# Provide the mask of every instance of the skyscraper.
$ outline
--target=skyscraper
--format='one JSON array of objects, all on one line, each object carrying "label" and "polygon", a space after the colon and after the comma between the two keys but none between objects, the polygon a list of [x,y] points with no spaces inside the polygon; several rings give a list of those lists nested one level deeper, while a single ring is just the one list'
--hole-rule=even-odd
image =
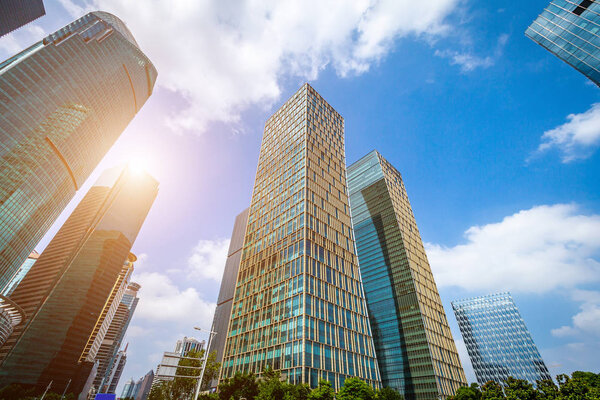
[{"label": "skyscraper", "polygon": [[0,3],[0,37],[46,14],[42,0],[2,0]]},{"label": "skyscraper", "polygon": [[197,352],[203,350],[205,345],[205,341],[199,341],[192,337],[184,337],[183,339],[179,339],[176,343],[175,352],[176,352],[183,356],[187,355],[191,351]]},{"label": "skyscraper", "polygon": [[[123,350],[119,350],[114,360],[107,379],[105,381],[105,388],[104,392],[109,393],[116,393],[117,386],[123,371],[125,365],[127,360],[127,345]],[[128,395],[123,397],[129,397]],[[124,386],[127,387],[127,384]]]},{"label": "skyscraper", "polygon": [[110,13],[94,12],[82,17],[0,64],[0,226],[0,288],[5,286],[118,137],[151,94],[157,75],[155,68],[142,52],[124,23]]},{"label": "skyscraper", "polygon": [[600,87],[600,3],[592,0],[552,0],[548,6],[528,28],[525,32],[527,36],[586,76]]},{"label": "skyscraper", "polygon": [[1,292],[2,295],[9,297],[31,268],[35,262],[39,258],[39,254],[37,252],[33,251],[17,270]]},{"label": "skyscraper", "polygon": [[[231,314],[231,310],[239,268],[245,232],[247,224],[249,209],[246,209],[236,217],[231,238],[226,262],[215,311],[212,328],[216,333],[211,342],[211,346],[208,352],[216,352],[216,362],[222,362],[228,326]],[[214,387],[217,382],[213,382]]]},{"label": "skyscraper", "polygon": [[335,388],[339,388],[346,377],[357,376],[375,387],[380,385],[379,375],[354,246],[346,186],[346,178],[343,118],[309,85],[305,83],[266,123],[261,148],[228,331],[221,373],[221,378],[231,377],[236,371],[250,371],[259,374],[268,366],[280,371],[291,382],[305,382],[315,387],[320,379],[328,379]]},{"label": "skyscraper", "polygon": [[383,386],[393,388],[403,393],[407,400],[445,398],[467,383],[440,298],[400,173],[377,152],[373,151],[353,164],[348,169],[348,183],[353,224],[358,256]]},{"label": "skyscraper", "polygon": [[139,300],[137,293],[140,288],[139,284],[130,281],[121,300],[96,356],[96,360],[99,362],[98,371],[94,383],[97,392],[106,393],[114,393],[108,391],[110,384],[114,379],[113,367],[118,367],[114,364],[118,359],[118,352],[136,307]]},{"label": "skyscraper", "polygon": [[537,380],[552,380],[549,372],[514,302],[510,293],[500,293],[486,296],[451,302],[454,312],[478,381],[481,385],[489,381],[502,383],[510,376],[519,379],[523,379],[535,384]]},{"label": "skyscraper", "polygon": [[29,317],[23,328],[17,330],[0,350],[0,384],[18,383],[37,386],[41,390],[52,380],[55,391],[63,391],[70,379],[69,391],[78,394],[87,378],[93,361],[94,343],[101,342],[104,329],[99,329],[99,325],[104,326],[106,307],[117,283],[122,277],[124,263],[127,259],[132,245],[156,196],[158,184],[153,178],[144,173],[137,174],[127,168],[120,173],[115,169],[107,171],[89,191],[46,248],[25,278],[13,293],[12,300],[22,307]]},{"label": "skyscraper", "polygon": [[138,386],[137,392],[134,400],[146,400],[150,392],[154,377],[154,373],[151,369],[146,375],[139,380],[137,384]]}]

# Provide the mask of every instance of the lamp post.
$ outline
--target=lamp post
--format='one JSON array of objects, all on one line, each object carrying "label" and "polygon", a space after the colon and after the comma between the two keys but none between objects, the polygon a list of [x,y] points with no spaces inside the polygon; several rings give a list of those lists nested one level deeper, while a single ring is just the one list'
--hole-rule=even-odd
[{"label": "lamp post", "polygon": [[[202,383],[203,378],[209,354],[208,352],[210,348],[210,345],[213,337],[217,332],[212,331],[213,326],[209,332],[209,337],[206,349],[204,353],[204,359],[202,367],[195,391],[195,394],[192,400],[197,400],[200,390]],[[198,327],[194,327],[195,330],[202,331],[206,332],[207,330]]]}]

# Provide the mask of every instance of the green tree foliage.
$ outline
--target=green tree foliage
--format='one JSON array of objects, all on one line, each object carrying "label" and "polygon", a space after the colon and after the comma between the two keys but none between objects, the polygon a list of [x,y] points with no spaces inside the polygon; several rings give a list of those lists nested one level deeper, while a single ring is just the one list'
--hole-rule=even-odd
[{"label": "green tree foliage", "polygon": [[504,386],[494,382],[488,382],[479,389],[476,384],[472,384],[471,387],[463,387],[458,390],[455,396],[451,396],[448,400],[499,400],[503,399],[512,400],[600,400],[600,374],[588,372],[575,371],[571,377],[563,374],[557,376],[558,387],[552,380],[547,380],[537,381],[536,388],[528,382],[510,377],[506,380]]},{"label": "green tree foliage", "polygon": [[376,396],[376,400],[402,400],[404,399],[402,395],[398,392],[395,390],[391,388],[383,388],[377,392]]},{"label": "green tree foliage", "polygon": [[252,373],[247,374],[240,372],[236,372],[234,376],[230,378],[226,378],[219,386],[218,394],[220,400],[228,400],[232,399],[237,400],[243,397],[247,400],[254,400],[260,391],[254,374]]},{"label": "green tree foliage", "polygon": [[502,386],[498,383],[494,381],[489,381],[481,387],[481,400],[500,400],[506,398],[504,394]]},{"label": "green tree foliage", "polygon": [[336,397],[336,400],[375,400],[375,393],[372,387],[363,381],[358,378],[349,378],[345,380],[344,385],[340,389]]},{"label": "green tree foliage", "polygon": [[504,390],[507,400],[536,400],[536,391],[531,383],[525,380],[510,377],[505,381],[506,385]]},{"label": "green tree foliage", "polygon": [[335,393],[332,387],[330,382],[325,380],[320,380],[317,388],[313,389],[308,396],[308,400],[333,400],[335,396]]},{"label": "green tree foliage", "polygon": [[538,380],[536,390],[537,390],[536,399],[539,400],[554,400],[558,399],[559,393],[557,385],[551,380]]},{"label": "green tree foliage", "polygon": [[472,383],[470,387],[460,387],[454,396],[450,396],[448,400],[480,400],[482,396],[481,392],[478,385],[476,383]]}]

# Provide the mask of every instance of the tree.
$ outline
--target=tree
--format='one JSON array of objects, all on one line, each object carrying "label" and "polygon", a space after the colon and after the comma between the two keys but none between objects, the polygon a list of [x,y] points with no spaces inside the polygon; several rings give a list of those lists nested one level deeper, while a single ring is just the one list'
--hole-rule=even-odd
[{"label": "tree", "polygon": [[320,380],[318,387],[312,390],[308,396],[308,400],[333,400],[335,396],[335,393],[332,387],[330,382],[325,380]]},{"label": "tree", "polygon": [[[197,383],[197,378],[183,378],[177,377],[170,381],[164,381],[157,385],[153,386],[147,400],[172,400],[170,399],[192,400],[194,395]],[[200,376],[205,349],[198,351],[192,350],[185,354],[185,358],[179,359],[176,375],[185,376]],[[203,378],[202,390],[208,389],[211,381],[217,376],[221,364],[216,362],[216,352],[211,352],[208,357]]]},{"label": "tree", "polygon": [[505,382],[506,384],[504,391],[506,395],[506,400],[536,400],[536,390],[534,389],[532,384],[525,380],[521,379],[516,379],[512,377],[508,377]]},{"label": "tree", "polygon": [[557,400],[559,395],[558,388],[555,383],[551,380],[538,380],[536,390],[537,391],[536,396],[536,400]]},{"label": "tree", "polygon": [[336,399],[339,400],[375,400],[375,393],[372,387],[365,382],[357,378],[349,378],[345,380],[344,384],[337,394]]},{"label": "tree", "polygon": [[383,388],[377,392],[376,397],[377,400],[402,400],[404,399],[402,395],[400,393],[393,389],[388,387]]},{"label": "tree", "polygon": [[[263,400],[282,399],[291,391],[290,384],[281,381],[281,375],[279,371],[275,371],[268,365],[267,368],[262,372],[263,380],[259,384],[259,391],[256,400]],[[291,397],[291,394],[287,397]]]},{"label": "tree", "polygon": [[480,393],[479,387],[476,383],[472,383],[470,387],[460,387],[454,396],[450,396],[448,400],[480,400],[482,396],[481,391]]},{"label": "tree", "polygon": [[233,396],[233,400],[237,400],[243,397],[247,400],[254,400],[258,394],[259,390],[255,375],[252,373],[244,373],[237,371],[233,377],[225,379],[219,386],[218,394],[220,400],[230,400]]},{"label": "tree", "polygon": [[308,400],[311,390],[310,386],[307,384],[297,384],[295,385],[289,385],[289,389],[284,396],[284,400]]},{"label": "tree", "polygon": [[24,388],[20,385],[16,384],[11,384],[0,389],[0,399],[5,400],[19,400],[23,398],[30,397],[34,395],[34,388]]},{"label": "tree", "polygon": [[498,383],[494,381],[487,381],[481,388],[481,400],[498,400],[506,398],[504,394],[502,386]]}]

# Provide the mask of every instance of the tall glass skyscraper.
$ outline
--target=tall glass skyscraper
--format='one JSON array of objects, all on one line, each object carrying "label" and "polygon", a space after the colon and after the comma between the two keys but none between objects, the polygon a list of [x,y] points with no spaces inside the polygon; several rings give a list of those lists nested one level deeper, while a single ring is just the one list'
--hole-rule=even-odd
[{"label": "tall glass skyscraper", "polygon": [[570,65],[585,75],[600,87],[600,2],[589,0],[552,0],[548,6],[539,16],[526,31],[527,36]]},{"label": "tall glass skyscraper", "polygon": [[427,258],[402,178],[399,172],[377,152],[373,151],[353,164],[348,169],[348,183],[353,224],[358,256],[383,386],[393,388],[403,393],[407,400],[418,399],[427,400],[445,398],[467,383],[434,279]]},{"label": "tall glass skyscraper", "polygon": [[344,120],[310,85],[306,84],[266,121],[245,237],[220,378],[230,377],[237,371],[249,371],[259,374],[268,366],[280,371],[289,382],[305,382],[315,387],[320,379],[328,380],[338,389],[346,377],[359,377],[375,387],[380,385],[379,375],[360,275],[355,253],[345,177]]},{"label": "tall glass skyscraper", "polygon": [[489,381],[494,381],[501,384],[510,376],[519,379],[523,379],[535,384],[537,380],[551,379],[549,372],[509,292],[485,296],[452,302],[453,309],[479,384],[482,385]]},{"label": "tall glass skyscraper", "polygon": [[[222,362],[230,317],[242,251],[244,241],[244,237],[248,219],[248,208],[236,217],[228,251],[228,254],[224,270],[212,325],[212,330],[217,333],[211,341],[209,352],[216,352],[216,362]],[[211,384],[216,387],[217,379]]]},{"label": "tall glass skyscraper", "polygon": [[0,3],[0,37],[46,14],[42,0],[2,0]]},{"label": "tall glass skyscraper", "polygon": [[4,287],[34,248],[99,162],[152,93],[157,73],[151,62],[142,52],[125,24],[113,15],[101,12],[93,12],[82,17],[0,64],[0,288]]},{"label": "tall glass skyscraper", "polygon": [[88,378],[98,344],[102,342],[109,313],[106,308],[112,308],[111,297],[123,276],[124,264],[130,255],[130,250],[157,194],[158,182],[146,173],[138,174],[126,168],[121,174],[113,169],[106,172],[89,191],[48,245],[32,268],[13,293],[12,300],[24,309],[28,317],[27,323],[16,328],[14,333],[0,350],[0,385],[18,383],[37,386],[41,391],[52,381],[54,390],[61,393],[68,384],[68,391],[79,394]]}]

